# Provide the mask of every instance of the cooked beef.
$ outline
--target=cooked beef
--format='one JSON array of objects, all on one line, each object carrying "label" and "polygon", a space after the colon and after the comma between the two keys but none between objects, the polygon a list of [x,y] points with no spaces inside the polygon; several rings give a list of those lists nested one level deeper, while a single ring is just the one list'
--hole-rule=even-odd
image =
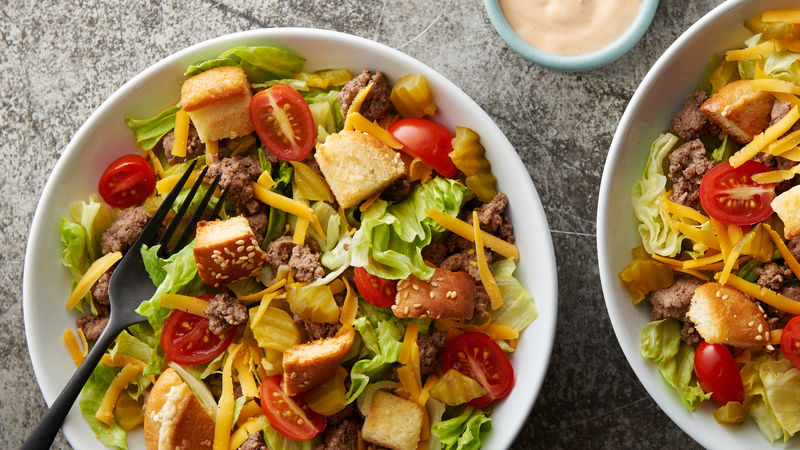
[{"label": "cooked beef", "polygon": [[800,236],[796,236],[798,237],[794,237],[786,242],[787,246],[792,254],[795,258],[795,259],[800,260]]},{"label": "cooked beef", "polygon": [[[508,198],[504,193],[499,192],[488,202],[483,204],[474,210],[478,213],[478,219],[481,230],[499,237],[513,244],[515,239],[513,233],[513,228],[509,219],[504,213],[508,204]],[[472,224],[472,213],[467,215],[467,222]]]},{"label": "cooked beef", "polygon": [[693,277],[677,278],[672,286],[654,291],[648,295],[648,299],[652,305],[651,320],[660,320],[666,318],[673,318],[681,321],[686,322],[686,312],[688,311],[695,289],[705,283],[703,281]]},{"label": "cooked beef", "polygon": [[411,191],[412,187],[411,183],[406,175],[402,175],[402,176],[390,184],[381,194],[381,198],[387,201],[395,202],[405,199]]},{"label": "cooked beef", "polygon": [[418,341],[420,364],[420,370],[422,375],[426,375],[434,371],[438,367],[442,349],[444,348],[446,333],[436,329],[429,337],[420,338]]},{"label": "cooked beef", "polygon": [[316,340],[335,336],[335,335],[341,327],[341,323],[337,321],[336,323],[321,323],[310,320],[304,319],[297,314],[293,314],[293,319],[296,324],[302,325],[305,330],[309,340]]},{"label": "cooked beef", "polygon": [[[787,114],[791,111],[792,105],[789,103],[778,100],[775,100],[771,111],[769,127],[773,125],[779,121]],[[800,123],[796,123],[786,132],[789,133],[795,131],[800,130]]]},{"label": "cooked beef", "polygon": [[175,140],[174,131],[171,131],[162,138],[162,144],[167,161],[171,165],[179,164],[193,158],[194,158],[205,153],[205,146],[201,141],[195,127],[190,124],[187,142],[186,155],[185,157],[177,157],[172,154],[172,148]]},{"label": "cooked beef", "polygon": [[421,254],[424,260],[428,261],[435,266],[440,266],[450,252],[448,250],[447,246],[440,242],[431,242],[430,244],[422,248]]},{"label": "cooked beef", "polygon": [[273,270],[277,272],[278,266],[288,264],[290,258],[292,254],[292,251],[295,245],[291,236],[281,236],[269,244],[266,250],[267,256],[267,262]]},{"label": "cooked beef", "polygon": [[489,312],[490,298],[487,292],[482,284],[476,281],[476,288],[475,307],[473,317],[484,319],[489,316]]},{"label": "cooked beef", "polygon": [[371,81],[373,84],[365,98],[360,108],[360,113],[370,120],[380,120],[390,112],[392,105],[389,98],[390,92],[388,81],[383,73],[379,71],[373,75],[368,69],[364,69],[362,73],[352,79],[346,84],[342,88],[338,96],[338,100],[341,106],[342,115],[346,115],[353,101],[360,91],[368,85]]},{"label": "cooked beef", "polygon": [[[451,271],[462,271],[467,272],[478,282],[482,281],[481,280],[480,274],[477,262],[477,256],[474,249],[467,249],[449,256],[438,266]],[[488,251],[485,252],[488,265],[493,262],[493,253]]]},{"label": "cooked beef", "polygon": [[707,158],[704,145],[698,138],[682,145],[669,154],[669,178],[674,182],[673,189],[670,199],[677,203],[693,207],[699,199],[699,186],[702,178],[713,166],[713,162]]},{"label": "cooked beef", "polygon": [[256,156],[236,157],[235,156],[226,158],[210,164],[206,176],[207,180],[213,180],[217,175],[221,175],[219,186],[223,188],[228,188],[227,198],[236,204],[241,206],[245,206],[254,199],[254,194],[250,182],[256,181],[261,173],[260,162]]},{"label": "cooked beef", "polygon": [[136,207],[123,210],[106,231],[104,231],[101,237],[101,245],[103,254],[111,253],[116,251],[125,252],[140,235],[148,221],[148,217],[143,206]]},{"label": "cooked beef", "polygon": [[325,276],[325,271],[319,262],[320,252],[313,252],[306,246],[296,245],[292,250],[291,256],[288,263],[290,268],[294,274],[295,280],[302,282],[310,282]]},{"label": "cooked beef", "polygon": [[105,305],[109,305],[109,298],[108,291],[110,278],[114,268],[112,267],[104,273],[100,277],[91,288],[91,292],[94,302]]},{"label": "cooked beef", "polygon": [[247,321],[247,309],[235,296],[228,292],[221,292],[211,298],[208,305],[204,311],[210,321],[208,327],[211,332],[217,335],[221,335],[228,331],[231,327],[243,324]]},{"label": "cooked beef", "polygon": [[252,215],[244,216],[246,217],[253,232],[258,242],[262,241],[267,228],[268,221],[268,217],[266,213],[261,211]]},{"label": "cooked beef", "polygon": [[694,346],[698,344],[702,341],[702,337],[700,336],[696,329],[691,322],[684,322],[682,326],[681,333],[681,337],[684,342],[689,345]]},{"label": "cooked beef", "polygon": [[102,305],[95,305],[98,314],[87,313],[81,316],[76,319],[76,326],[82,330],[87,340],[92,341],[97,340],[108,322],[110,312],[108,308]]},{"label": "cooked beef", "polygon": [[764,266],[755,268],[754,273],[760,276],[757,281],[759,285],[778,292],[782,287],[785,281],[793,276],[791,269],[786,266],[771,262],[764,265]]},{"label": "cooked beef", "polygon": [[345,410],[333,416],[329,417],[322,439],[313,448],[313,450],[358,450],[358,435],[362,426],[362,422],[359,416],[351,411],[345,416]]},{"label": "cooked beef", "polygon": [[265,443],[262,437],[261,433],[248,433],[248,436],[244,443],[239,447],[239,450],[269,450]]},{"label": "cooked beef", "polygon": [[706,93],[699,89],[684,102],[683,109],[674,116],[672,120],[672,130],[685,141],[689,141],[697,138],[703,135],[719,135],[720,131],[718,127],[712,123],[700,109],[700,105],[708,99]]}]

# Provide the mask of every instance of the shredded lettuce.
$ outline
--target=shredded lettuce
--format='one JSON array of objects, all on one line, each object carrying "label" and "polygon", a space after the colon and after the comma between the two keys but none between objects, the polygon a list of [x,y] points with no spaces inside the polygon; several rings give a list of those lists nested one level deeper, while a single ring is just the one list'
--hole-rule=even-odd
[{"label": "shredded lettuce", "polygon": [[442,421],[432,426],[431,433],[434,436],[440,441],[444,450],[478,450],[481,446],[481,438],[492,429],[491,419],[483,411],[469,407],[465,407],[459,415],[450,419]]},{"label": "shredded lettuce", "polygon": [[[169,367],[176,371],[181,378],[189,387],[203,408],[212,413],[215,418],[218,411],[218,406],[212,394],[206,384],[196,378],[183,367],[173,362],[169,362]],[[223,352],[224,356],[228,352]]]},{"label": "shredded lettuce", "polygon": [[223,66],[239,66],[244,70],[250,82],[256,84],[263,83],[269,80],[290,78],[293,73],[301,71],[305,63],[304,58],[292,52],[273,47],[262,47],[238,46],[227,50],[214,59],[200,62],[188,67],[185,74],[188,78],[210,69]]},{"label": "shredded lettuce", "polygon": [[678,137],[667,133],[659,136],[652,144],[646,167],[641,180],[636,183],[633,189],[632,200],[634,212],[640,222],[638,229],[645,250],[649,253],[664,256],[673,256],[679,253],[684,237],[671,230],[661,213],[659,205],[660,200],[666,193],[667,178],[664,174],[663,163],[668,154],[678,141]]},{"label": "shredded lettuce", "polygon": [[350,374],[351,378],[351,385],[346,397],[347,405],[359,397],[369,382],[387,376],[390,365],[398,360],[405,328],[398,318],[389,311],[375,307],[363,301],[359,301],[359,311],[364,314],[356,318],[353,325],[360,334],[362,341],[362,347],[365,351],[367,357],[359,360],[352,367]]},{"label": "shredded lettuce", "polygon": [[84,228],[86,235],[86,249],[90,263],[101,256],[101,238],[102,232],[110,226],[116,214],[115,210],[105,203],[101,201],[97,195],[93,194],[89,197],[88,202],[78,201],[70,203],[68,207],[73,220]]},{"label": "shredded lettuce", "polygon": [[771,442],[783,437],[784,442],[800,430],[800,371],[781,355],[777,360],[768,354],[763,354],[748,361],[741,369],[742,380],[745,391],[745,402],[749,406],[750,414],[754,419],[762,434]]},{"label": "shredded lettuce", "polygon": [[492,273],[500,288],[503,300],[503,306],[499,309],[492,312],[492,322],[499,325],[504,325],[521,332],[537,318],[538,313],[533,301],[533,295],[523,287],[513,275],[516,265],[513,259],[507,258],[492,265]]},{"label": "shredded lettuce", "polygon": [[[738,65],[739,74],[741,79],[747,79],[752,80],[755,75],[756,61],[751,59],[749,60],[739,60]],[[757,45],[761,42],[762,34],[756,34],[744,41],[746,47],[751,47]]]},{"label": "shredded lettuce", "polygon": [[[443,403],[433,398],[429,398],[425,406],[427,411],[429,424],[432,428],[442,421],[443,414],[448,406]],[[441,450],[442,444],[436,435],[431,434],[429,438],[428,447],[429,450]]]},{"label": "shredded lettuce", "polygon": [[774,52],[765,59],[763,71],[773,78],[780,79],[792,83],[796,83],[800,82],[800,58],[800,54],[788,51]]},{"label": "shredded lettuce", "polygon": [[641,344],[640,351],[644,357],[658,364],[663,377],[670,385],[674,387],[686,407],[693,412],[695,404],[709,398],[711,394],[705,394],[697,381],[693,376],[694,348],[682,342],[681,337],[681,323],[671,318],[648,323],[641,332]]},{"label": "shredded lettuce", "polygon": [[82,415],[100,442],[108,447],[119,449],[127,449],[127,437],[126,432],[115,423],[113,426],[109,426],[97,419],[95,415],[99,408],[105,395],[113,380],[121,369],[109,367],[101,363],[95,368],[82,390],[79,399],[79,407]]},{"label": "shredded lettuce", "polygon": [[376,200],[362,215],[360,227],[353,237],[351,256],[351,265],[363,267],[371,274],[388,279],[404,279],[412,274],[425,281],[433,275],[434,269],[424,263],[420,250],[430,243],[433,233],[443,232],[444,228],[426,215],[427,210],[434,208],[452,216],[457,215],[464,203],[470,199],[472,194],[467,187],[456,181],[437,177],[424,184],[420,185],[403,201],[390,205],[385,200]]},{"label": "shredded lettuce", "polygon": [[719,162],[726,161],[737,151],[739,150],[739,148],[735,141],[731,139],[726,135],[721,145],[712,152],[712,159]]},{"label": "shredded lettuce", "polygon": [[75,282],[79,281],[85,272],[89,265],[89,261],[87,245],[87,234],[84,228],[79,224],[71,221],[66,218],[62,218],[59,227],[60,240],[63,246],[61,260],[63,265],[69,269]]},{"label": "shredded lettuce", "polygon": [[150,150],[158,143],[161,138],[174,128],[177,111],[181,108],[179,103],[166,109],[154,117],[147,119],[134,119],[128,116],[124,117],[127,125],[135,135],[136,142],[139,147],[145,150]]}]

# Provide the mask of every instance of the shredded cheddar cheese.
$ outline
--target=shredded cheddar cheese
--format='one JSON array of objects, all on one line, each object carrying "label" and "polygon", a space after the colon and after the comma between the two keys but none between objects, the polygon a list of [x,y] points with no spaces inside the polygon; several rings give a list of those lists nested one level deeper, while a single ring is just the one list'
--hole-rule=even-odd
[{"label": "shredded cheddar cheese", "polygon": [[66,309],[70,310],[75,307],[82,298],[86,295],[97,280],[118,261],[122,258],[122,253],[118,251],[107,254],[93,262],[78,282],[68,299],[66,305]]},{"label": "shredded cheddar cheese", "polygon": [[380,196],[382,193],[382,191],[379,191],[374,194],[365,200],[359,207],[359,211],[363,212],[367,210]]},{"label": "shredded cheddar cheese", "polygon": [[[177,185],[183,173],[173,173],[163,178],[156,182],[156,190],[158,194],[164,194],[168,193]],[[190,186],[194,184],[200,175],[201,169],[195,169],[188,178],[184,186]]]},{"label": "shredded cheddar cheese", "polygon": [[185,157],[187,148],[188,137],[190,122],[190,118],[188,114],[184,109],[179,109],[176,114],[174,132],[174,139],[171,151],[172,155],[178,157]]},{"label": "shredded cheddar cheese", "polygon": [[341,333],[345,330],[352,327],[358,310],[358,301],[349,283],[346,279],[343,279],[346,290],[347,291],[344,302],[342,306],[339,319],[342,326],[337,334]]},{"label": "shredded cheddar cheese", "polygon": [[209,141],[205,143],[205,148],[207,156],[208,155],[217,155],[219,151],[219,148],[218,141]]},{"label": "shredded cheddar cheese", "polygon": [[680,272],[688,274],[705,281],[710,281],[710,277],[707,276],[697,270],[693,269],[685,269],[678,267],[673,267],[672,269],[678,272]]},{"label": "shredded cheddar cheese", "polygon": [[735,61],[757,59],[764,58],[768,56],[776,50],[776,43],[773,39],[751,47],[742,49],[730,50],[726,52],[725,57],[726,61]]},{"label": "shredded cheddar cheese", "polygon": [[419,180],[423,183],[425,183],[433,177],[433,169],[418,157],[415,157],[406,165],[407,169],[407,174],[411,182]]},{"label": "shredded cheddar cheese", "polygon": [[121,354],[116,354],[112,357],[110,353],[107,353],[102,356],[101,361],[104,365],[111,367],[139,366],[141,366],[142,371],[147,364],[146,362],[130,356]]},{"label": "shredded cheddar cheese", "polygon": [[779,156],[788,151],[796,147],[800,142],[800,130],[790,133],[778,140],[768,146],[766,152],[775,156]]},{"label": "shredded cheddar cheese", "polygon": [[259,415],[263,413],[263,411],[260,406],[255,400],[251,399],[246,402],[241,409],[237,419],[237,426],[241,427],[245,423],[251,418]]},{"label": "shredded cheddar cheese", "polygon": [[248,438],[248,434],[255,433],[261,433],[262,429],[269,425],[269,423],[263,413],[261,415],[249,418],[247,421],[240,425],[238,429],[230,436],[229,450],[237,450]]},{"label": "shredded cheddar cheese", "polygon": [[282,195],[269,190],[254,182],[250,182],[256,198],[267,205],[278,209],[293,215],[307,219],[311,223],[315,231],[322,237],[326,236],[318,220],[310,207],[296,200],[291,199]]},{"label": "shredded cheddar cheese", "polygon": [[411,361],[411,356],[412,344],[417,341],[418,335],[418,328],[417,324],[413,323],[409,323],[406,330],[398,359],[401,364],[407,364]]},{"label": "shredded cheddar cheese", "polygon": [[[755,298],[768,304],[782,311],[795,315],[800,314],[800,303],[764,287],[758,285],[747,281],[735,275],[731,274],[728,280],[729,285],[737,289],[746,295]],[[715,279],[719,279],[721,274],[715,274]]]},{"label": "shredded cheddar cheese", "polygon": [[386,130],[376,123],[369,120],[358,112],[353,112],[348,114],[348,119],[356,131],[366,133],[380,141],[390,148],[397,150],[403,148],[403,145]]},{"label": "shredded cheddar cheese", "polygon": [[775,93],[796,94],[800,94],[800,88],[792,83],[777,79],[771,78],[767,78],[763,79],[757,79],[750,81],[750,86],[755,89]]},{"label": "shredded cheddar cheese", "polygon": [[133,379],[137,375],[142,372],[143,366],[139,364],[128,364],[120,371],[114,379],[106,392],[100,405],[95,415],[98,420],[110,426],[114,423],[113,409],[121,393]]},{"label": "shredded cheddar cheese", "polygon": [[666,196],[661,198],[661,200],[663,209],[673,215],[687,218],[693,220],[699,224],[703,224],[709,221],[709,218],[693,208],[673,202]]},{"label": "shredded cheddar cheese", "polygon": [[223,367],[222,382],[222,392],[218,404],[218,410],[215,425],[213,445],[213,450],[228,450],[230,442],[230,433],[233,423],[234,404],[235,402],[233,389],[232,366],[237,354],[242,347],[242,343],[233,343],[229,348],[229,353],[226,359]]},{"label": "shredded cheddar cheese", "polygon": [[238,299],[242,301],[250,301],[262,299],[265,295],[269,293],[274,292],[283,287],[287,282],[286,278],[282,278],[277,280],[271,285],[265,289],[256,293],[243,296],[239,296]]},{"label": "shredded cheddar cheese", "polygon": [[146,153],[151,162],[155,172],[160,179],[165,177],[166,174],[160,161],[157,157],[152,150],[148,150]]},{"label": "shredded cheddar cheese", "polygon": [[269,307],[272,300],[277,296],[277,292],[271,292],[264,295],[255,315],[254,315],[250,326],[254,327],[258,324],[265,313]]},{"label": "shredded cheddar cheese", "polygon": [[730,157],[729,162],[733,167],[738,167],[748,160],[752,158],[770,144],[774,142],[788,131],[800,118],[800,110],[796,105],[784,117],[761,133],[755,136],[751,142]]},{"label": "shredded cheddar cheese", "polygon": [[206,300],[190,296],[175,294],[165,294],[159,302],[159,306],[173,309],[177,309],[197,316],[206,317],[205,309],[208,305],[210,303]]},{"label": "shredded cheddar cheese", "polygon": [[476,248],[476,257],[481,278],[481,281],[491,301],[491,309],[496,310],[503,306],[503,301],[502,295],[500,289],[495,280],[487,262],[483,245],[483,241],[477,212],[473,211],[472,215],[473,219],[473,238]]},{"label": "shredded cheddar cheese", "polygon": [[723,256],[724,260],[730,252],[732,245],[728,233],[727,228],[724,224],[713,218],[709,218],[710,223],[716,234],[720,245],[720,250]]},{"label": "shredded cheddar cheese", "polygon": [[293,234],[293,243],[297,245],[304,245],[306,237],[307,230],[309,225],[309,220],[303,217],[298,217]]},{"label": "shredded cheddar cheese", "polygon": [[722,253],[718,253],[716,254],[691,260],[683,261],[681,265],[682,269],[690,269],[702,267],[715,262],[723,261],[724,257]]},{"label": "shredded cheddar cheese", "polygon": [[63,334],[63,340],[76,366],[80,366],[84,359],[83,352],[78,342],[72,329],[66,328]]},{"label": "shredded cheddar cheese", "polygon": [[[430,217],[446,229],[474,243],[475,234],[472,226],[466,222],[435,209],[431,209],[425,212]],[[481,230],[480,234],[485,246],[499,254],[507,258],[519,259],[519,254],[516,246]]]},{"label": "shredded cheddar cheese", "polygon": [[800,9],[783,9],[781,10],[769,10],[762,13],[761,18],[762,22],[784,22],[789,23],[800,24]]},{"label": "shredded cheddar cheese", "polygon": [[268,171],[263,171],[257,180],[256,183],[262,186],[267,189],[272,189],[275,183],[275,182],[271,175]]},{"label": "shredded cheddar cheese", "polygon": [[236,358],[233,363],[237,373],[238,379],[242,389],[242,394],[250,398],[255,398],[259,396],[259,390],[253,377],[250,365],[250,352],[240,352],[240,357]]},{"label": "shredded cheddar cheese", "polygon": [[353,100],[348,110],[345,118],[344,129],[347,130],[354,130],[354,127],[351,121],[351,115],[354,113],[359,113],[362,105],[370,91],[373,85],[374,84],[370,81],[365,88],[361,89],[357,94]]}]

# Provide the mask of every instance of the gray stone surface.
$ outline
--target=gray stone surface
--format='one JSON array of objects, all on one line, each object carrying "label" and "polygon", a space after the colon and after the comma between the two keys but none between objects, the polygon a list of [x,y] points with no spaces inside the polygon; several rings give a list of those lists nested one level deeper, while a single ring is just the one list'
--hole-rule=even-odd
[{"label": "gray stone surface", "polygon": [[[0,352],[5,360],[0,369],[0,448],[16,448],[44,411],[44,404],[33,377],[22,326],[21,285],[25,246],[32,215],[45,182],[60,153],[80,125],[101,102],[127,80],[156,61],[191,44],[226,33],[263,27],[298,26],[332,29],[370,38],[401,50],[426,63],[457,84],[493,117],[519,152],[538,189],[547,212],[559,264],[559,321],[554,352],[542,392],[515,446],[519,448],[684,448],[697,446],[664,415],[639,384],[620,351],[605,310],[596,265],[595,220],[597,192],[607,150],[618,121],[635,88],[655,60],[678,35],[720,0],[662,0],[651,28],[633,50],[609,66],[591,72],[568,74],[545,69],[520,58],[496,35],[480,0],[347,1],[289,0],[155,1],[127,0],[57,1],[5,0],[0,13],[0,158],[6,166],[0,172],[0,230]],[[59,435],[55,448],[69,448],[67,442]]]}]

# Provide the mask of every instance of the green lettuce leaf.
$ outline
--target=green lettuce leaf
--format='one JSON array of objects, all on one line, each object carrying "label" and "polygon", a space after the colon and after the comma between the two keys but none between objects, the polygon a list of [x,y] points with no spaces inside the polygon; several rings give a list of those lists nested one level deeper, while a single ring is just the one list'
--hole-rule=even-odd
[{"label": "green lettuce leaf", "polygon": [[739,146],[731,139],[726,135],[721,145],[712,152],[712,159],[719,162],[726,161],[737,151],[739,150]]},{"label": "green lettuce leaf", "polygon": [[388,375],[390,365],[398,360],[403,337],[405,332],[405,327],[398,318],[389,311],[375,307],[363,301],[359,301],[359,311],[363,314],[356,318],[353,325],[360,334],[363,346],[367,357],[356,361],[351,370],[351,385],[346,397],[347,404],[353,402],[364,390],[369,382]]},{"label": "green lettuce leaf", "polygon": [[134,119],[128,116],[124,117],[127,125],[135,135],[136,142],[139,147],[145,150],[150,150],[158,143],[160,139],[174,128],[177,111],[181,108],[179,103],[166,109],[154,117],[147,119]]},{"label": "green lettuce leaf", "polygon": [[533,301],[533,295],[523,287],[513,275],[516,265],[513,259],[508,258],[497,262],[492,267],[492,273],[500,289],[503,300],[503,306],[499,309],[492,312],[492,323],[507,326],[521,332],[537,318],[538,313]]},{"label": "green lettuce leaf", "polygon": [[491,419],[482,411],[471,407],[466,407],[459,415],[450,419],[439,422],[432,426],[431,434],[441,441],[443,450],[476,450],[480,449],[482,436],[489,432],[492,427]]},{"label": "green lettuce leaf", "polygon": [[[745,79],[752,80],[755,75],[756,61],[751,59],[752,60],[739,60],[738,65],[739,74],[741,79]],[[756,34],[744,41],[746,47],[751,47],[757,45],[761,42],[762,34]]]},{"label": "green lettuce leaf", "polygon": [[81,413],[96,436],[101,443],[109,447],[117,449],[127,449],[127,436],[125,431],[117,425],[109,426],[97,419],[95,415],[99,408],[105,395],[113,380],[121,369],[109,367],[101,363],[98,364],[81,391],[79,398],[79,406]]},{"label": "green lettuce leaf", "polygon": [[224,52],[214,59],[200,62],[190,66],[186,70],[185,75],[190,77],[210,69],[223,66],[239,66],[245,71],[250,82],[257,85],[270,80],[291,78],[294,73],[302,71],[305,62],[304,58],[292,52],[273,47],[262,47],[238,46]]},{"label": "green lettuce leaf", "polygon": [[192,77],[200,73],[214,68],[226,66],[238,66],[238,60],[233,58],[215,58],[191,65],[185,70],[184,76],[188,77]]},{"label": "green lettuce leaf", "polygon": [[69,270],[75,282],[79,281],[89,266],[89,259],[87,245],[87,234],[84,228],[79,224],[71,221],[66,218],[62,218],[59,227],[59,236],[63,247],[61,260],[63,265]]},{"label": "green lettuce leaf", "polygon": [[643,356],[657,364],[665,380],[674,387],[686,407],[693,412],[695,404],[709,398],[711,394],[705,394],[697,381],[693,376],[694,348],[682,342],[681,337],[681,324],[675,319],[664,319],[663,320],[650,322],[643,329],[641,333],[641,345],[640,350]]},{"label": "green lettuce leaf", "polygon": [[86,248],[88,257],[91,263],[102,255],[101,248],[101,235],[111,224],[116,214],[116,210],[100,200],[97,195],[93,194],[89,197],[88,202],[78,201],[70,203],[68,207],[73,220],[84,228],[86,239]]},{"label": "green lettuce leaf", "polygon": [[772,442],[782,437],[785,442],[800,430],[800,371],[781,355],[776,361],[770,354],[761,354],[747,362],[741,369],[741,373],[745,394],[745,401],[749,408],[750,413],[765,438]]},{"label": "green lettuce leaf", "polygon": [[362,214],[360,227],[353,237],[351,249],[351,265],[358,267],[364,267],[369,273],[386,279],[404,279],[412,274],[426,281],[432,276],[434,269],[424,263],[420,250],[430,243],[433,233],[442,233],[445,229],[426,215],[427,210],[434,208],[452,216],[456,216],[465,202],[473,195],[466,186],[456,181],[437,177],[424,184],[420,185],[403,201],[390,205],[385,201],[378,199]]},{"label": "green lettuce leaf", "polygon": [[295,441],[282,435],[282,434],[273,428],[268,424],[266,424],[262,431],[263,431],[264,439],[268,449],[273,450],[311,450],[314,440],[302,441]]},{"label": "green lettuce leaf", "polygon": [[764,63],[764,72],[773,78],[779,79],[795,84],[800,83],[800,58],[800,54],[788,51],[774,52],[767,57]]},{"label": "green lettuce leaf", "polygon": [[664,174],[663,163],[668,154],[678,141],[678,137],[668,133],[659,136],[652,144],[650,154],[641,180],[636,183],[633,189],[632,200],[634,212],[640,223],[638,229],[644,248],[648,253],[671,257],[679,253],[684,238],[670,229],[661,213],[659,205],[660,199],[666,192],[667,178]]}]

